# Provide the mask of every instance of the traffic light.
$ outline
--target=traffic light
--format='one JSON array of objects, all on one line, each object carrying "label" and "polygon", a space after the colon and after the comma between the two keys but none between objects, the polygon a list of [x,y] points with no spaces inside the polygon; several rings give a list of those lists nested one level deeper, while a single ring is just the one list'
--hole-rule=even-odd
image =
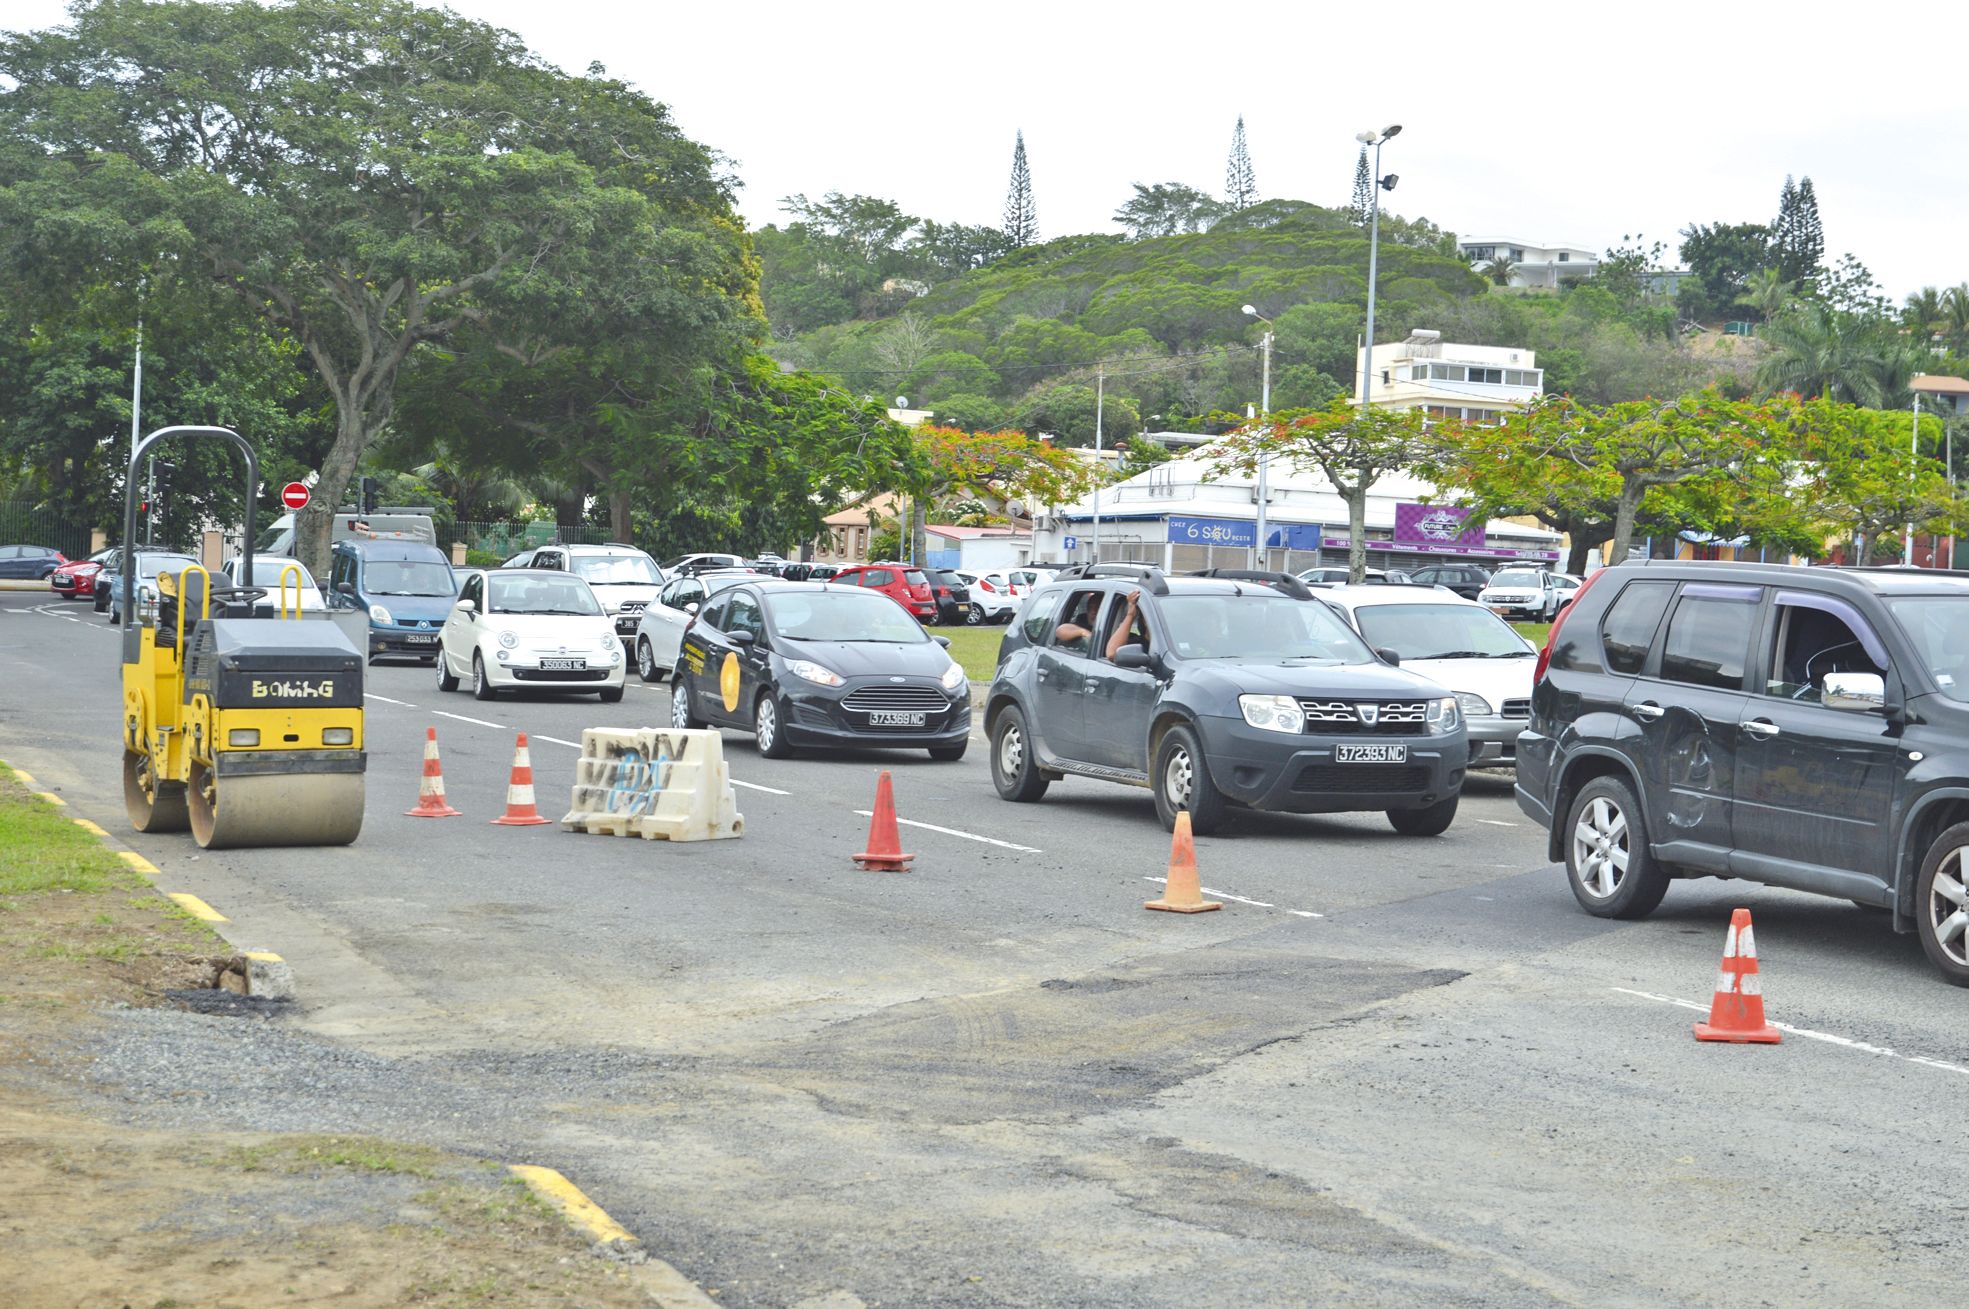
[{"label": "traffic light", "polygon": [[363,514],[374,514],[378,508],[380,488],[378,480],[372,476],[363,476],[360,485],[360,506]]}]

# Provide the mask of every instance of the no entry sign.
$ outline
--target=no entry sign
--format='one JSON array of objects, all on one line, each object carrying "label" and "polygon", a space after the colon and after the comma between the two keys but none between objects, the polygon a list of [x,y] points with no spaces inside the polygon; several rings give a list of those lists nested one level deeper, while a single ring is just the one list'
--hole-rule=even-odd
[{"label": "no entry sign", "polygon": [[288,510],[297,512],[305,507],[310,501],[310,492],[306,486],[298,482],[290,482],[283,487],[281,494],[282,503]]}]

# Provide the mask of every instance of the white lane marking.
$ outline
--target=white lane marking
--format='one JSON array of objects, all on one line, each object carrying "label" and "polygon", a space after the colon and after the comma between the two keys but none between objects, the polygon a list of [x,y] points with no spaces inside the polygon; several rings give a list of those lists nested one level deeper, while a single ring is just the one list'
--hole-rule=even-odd
[{"label": "white lane marking", "polygon": [[[1922,1056],[1905,1055],[1893,1050],[1836,1034],[1801,1028],[1781,1022],[1770,1021],[1770,1025],[1785,1033],[1861,1052],[1889,1057],[1969,1076],[1969,1068]],[[1613,991],[1683,1008],[1706,1014],[1711,1006],[1667,996],[1612,986]]]},{"label": "white lane marking", "polygon": [[365,699],[372,699],[403,707],[416,708],[416,705],[372,692],[365,692]]},{"label": "white lane marking", "polygon": [[1516,823],[1502,820],[1485,819],[1481,819],[1476,820],[1480,823],[1510,828],[1520,826]]},{"label": "white lane marking", "polygon": [[513,730],[505,725],[456,714],[445,711],[440,710],[432,712],[438,715],[471,724],[501,730]]},{"label": "white lane marking", "polygon": [[[897,818],[899,825],[910,826],[992,845],[1022,853],[1042,853],[1039,849],[976,834],[909,819]],[[872,811],[853,811],[862,817],[872,817]]]},{"label": "white lane marking", "polygon": [[[1257,901],[1218,889],[1205,886],[1200,888],[1202,893],[1255,907],[1276,908],[1274,903]],[[1293,915],[1310,918],[1324,918],[1322,913],[1289,909],[1284,911]],[[1163,884],[1166,878],[1144,875],[1143,880],[1157,884]]]},{"label": "white lane marking", "polygon": [[1299,916],[1309,918],[1323,918],[1323,914],[1311,911],[1289,910],[1286,912]]},{"label": "white lane marking", "polygon": [[530,734],[529,741],[542,741],[578,749],[582,748],[581,743],[538,734]]},{"label": "white lane marking", "polygon": [[732,785],[772,794],[784,796],[790,795],[791,792],[763,785],[747,782],[734,778],[730,780]]}]

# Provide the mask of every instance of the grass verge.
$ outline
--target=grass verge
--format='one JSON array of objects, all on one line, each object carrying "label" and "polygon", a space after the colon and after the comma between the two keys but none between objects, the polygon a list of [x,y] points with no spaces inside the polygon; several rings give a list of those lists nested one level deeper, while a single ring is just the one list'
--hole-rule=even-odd
[{"label": "grass verge", "polygon": [[1005,626],[992,624],[976,626],[951,626],[932,629],[933,634],[950,638],[950,655],[965,669],[968,678],[974,681],[989,681],[994,674],[999,648],[1006,631]]}]

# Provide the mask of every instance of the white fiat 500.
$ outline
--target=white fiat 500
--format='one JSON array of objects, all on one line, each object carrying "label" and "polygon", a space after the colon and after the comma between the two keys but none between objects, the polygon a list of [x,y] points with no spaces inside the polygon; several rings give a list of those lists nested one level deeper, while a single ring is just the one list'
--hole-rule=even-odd
[{"label": "white fiat 500", "polygon": [[585,580],[570,573],[529,569],[497,569],[469,575],[442,630],[436,669],[439,690],[454,691],[467,678],[477,699],[491,700],[502,690],[595,691],[603,702],[619,702],[624,692],[626,661],[612,621]]}]

